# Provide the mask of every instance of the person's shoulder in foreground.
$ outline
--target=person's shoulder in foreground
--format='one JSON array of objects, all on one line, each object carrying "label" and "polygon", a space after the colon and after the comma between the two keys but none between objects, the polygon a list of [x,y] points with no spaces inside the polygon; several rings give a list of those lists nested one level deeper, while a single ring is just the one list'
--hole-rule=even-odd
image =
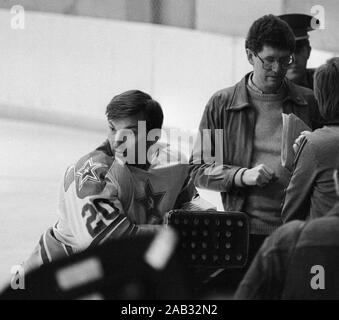
[{"label": "person's shoulder in foreground", "polygon": [[[332,250],[336,248],[339,240],[339,204],[326,216],[306,222],[295,220],[290,222],[280,227],[266,240],[257,254],[251,266],[238,288],[234,297],[237,300],[267,300],[288,299],[302,297],[304,291],[312,277],[310,274],[311,269],[302,277],[293,277],[291,269],[294,264],[311,266],[319,264],[319,261],[324,261],[324,254],[327,261],[331,258]],[[291,294],[289,287],[295,288]],[[301,251],[303,255],[294,255]],[[327,277],[332,278],[332,276],[329,272]],[[321,250],[321,255],[317,252]]]},{"label": "person's shoulder in foreground", "polygon": [[[305,222],[297,220],[292,221],[280,227],[269,237],[266,240],[258,252],[251,266],[238,288],[234,298],[237,299],[269,299],[314,298],[315,293],[311,290],[309,286],[311,278],[309,267],[318,266],[320,261],[326,264],[330,272],[327,275],[331,282],[336,282],[335,286],[339,286],[338,282],[334,281],[336,273],[333,278],[333,270],[337,270],[339,234],[339,201],[324,217]],[[334,178],[337,194],[339,197],[339,182],[338,169],[334,173]],[[336,289],[331,288],[324,294],[329,298],[334,298]],[[338,294],[335,298],[339,298]]]},{"label": "person's shoulder in foreground", "polygon": [[235,294],[234,299],[241,300],[280,299],[284,284],[288,259],[292,252],[298,238],[300,232],[305,222],[295,220],[287,224],[283,225],[273,232],[264,242],[262,246],[257,253],[251,265],[240,284]]}]

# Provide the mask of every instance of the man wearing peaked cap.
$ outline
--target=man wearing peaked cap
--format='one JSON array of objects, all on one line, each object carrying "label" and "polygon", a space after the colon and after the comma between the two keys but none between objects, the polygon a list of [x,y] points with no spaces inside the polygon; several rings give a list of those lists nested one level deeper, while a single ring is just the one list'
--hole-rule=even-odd
[{"label": "man wearing peaked cap", "polygon": [[278,17],[283,20],[289,24],[294,33],[296,42],[296,47],[294,55],[295,56],[295,60],[287,71],[286,77],[290,80],[297,84],[302,86],[307,87],[313,90],[313,76],[315,69],[307,69],[307,62],[310,56],[311,50],[312,49],[310,45],[308,32],[315,30],[312,26],[312,20],[314,17],[309,15],[303,14],[285,14]]}]

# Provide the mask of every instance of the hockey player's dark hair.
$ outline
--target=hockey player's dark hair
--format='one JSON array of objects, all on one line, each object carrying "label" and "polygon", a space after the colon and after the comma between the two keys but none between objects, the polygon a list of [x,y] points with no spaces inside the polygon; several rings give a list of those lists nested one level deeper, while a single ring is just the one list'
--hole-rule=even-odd
[{"label": "hockey player's dark hair", "polygon": [[256,20],[249,29],[245,43],[245,48],[251,50],[256,53],[260,52],[263,48],[264,45],[273,47],[274,48],[282,50],[287,50],[291,53],[293,53],[295,49],[295,39],[293,31],[287,23],[278,17],[271,14],[270,15],[266,15]]},{"label": "hockey player's dark hair", "polygon": [[146,118],[146,127],[148,131],[155,129],[161,129],[163,122],[163,113],[162,109],[160,105],[157,101],[153,100],[151,96],[144,92],[137,90],[130,90],[116,96],[115,95],[106,108],[106,115],[108,120],[128,118],[129,117],[137,114],[143,112]]}]

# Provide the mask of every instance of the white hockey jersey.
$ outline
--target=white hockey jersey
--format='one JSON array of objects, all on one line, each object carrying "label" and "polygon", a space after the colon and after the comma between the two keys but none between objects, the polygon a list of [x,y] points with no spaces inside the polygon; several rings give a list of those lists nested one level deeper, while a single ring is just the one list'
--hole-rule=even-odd
[{"label": "white hockey jersey", "polygon": [[165,213],[175,208],[179,208],[182,204],[191,200],[197,192],[189,179],[189,169],[188,164],[182,164],[172,157],[167,146],[162,147],[154,157],[149,170],[143,170],[135,166],[121,164],[115,158],[107,140],[100,147],[80,159],[76,164],[71,166],[66,170],[61,188],[58,209],[58,220],[54,227],[48,229],[41,237],[38,245],[28,260],[24,264],[26,271],[40,265],[102,243],[107,240],[149,231],[154,225],[162,223]]}]

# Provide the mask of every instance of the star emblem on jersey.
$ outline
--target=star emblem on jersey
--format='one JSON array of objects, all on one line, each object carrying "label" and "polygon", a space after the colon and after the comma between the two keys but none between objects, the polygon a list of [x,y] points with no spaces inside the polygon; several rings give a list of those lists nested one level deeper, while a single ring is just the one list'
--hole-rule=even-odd
[{"label": "star emblem on jersey", "polygon": [[146,212],[147,218],[147,222],[150,223],[158,223],[162,222],[162,215],[160,211],[159,210],[159,206],[162,200],[166,193],[167,192],[154,192],[153,188],[149,180],[147,180],[145,186],[145,194],[143,198],[137,199],[137,201],[141,203],[144,207]]},{"label": "star emblem on jersey", "polygon": [[107,167],[106,165],[99,163],[93,162],[93,158],[89,158],[79,170],[77,171],[76,176],[79,177],[79,190],[81,190],[83,186],[86,181],[99,182],[100,182],[100,180],[98,175],[96,171],[98,168]]}]

